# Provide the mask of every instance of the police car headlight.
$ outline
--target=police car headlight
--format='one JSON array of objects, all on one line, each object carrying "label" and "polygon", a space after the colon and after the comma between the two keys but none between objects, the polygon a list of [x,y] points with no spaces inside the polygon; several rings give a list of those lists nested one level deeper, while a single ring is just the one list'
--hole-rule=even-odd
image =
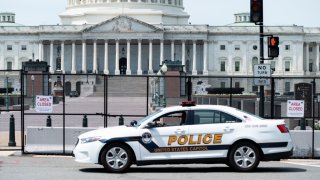
[{"label": "police car headlight", "polygon": [[100,140],[101,136],[94,136],[96,137],[92,137],[82,138],[81,140],[81,144],[89,143],[92,142]]}]

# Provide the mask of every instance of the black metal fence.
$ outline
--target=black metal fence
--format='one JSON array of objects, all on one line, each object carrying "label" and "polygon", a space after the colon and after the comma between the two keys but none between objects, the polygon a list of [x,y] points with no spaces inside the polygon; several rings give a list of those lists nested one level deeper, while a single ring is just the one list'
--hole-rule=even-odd
[{"label": "black metal fence", "polygon": [[[277,77],[267,78],[267,84],[262,98],[254,77],[248,76],[191,76],[187,75],[181,76],[135,75],[119,76],[96,74],[75,74],[25,73],[21,71],[0,71],[2,77],[0,81],[6,81],[0,89],[13,88],[12,92],[1,93],[0,100],[0,132],[5,138],[9,131],[9,116],[14,115],[16,124],[15,131],[18,135],[16,147],[6,148],[7,139],[1,138],[0,150],[19,149],[25,153],[30,153],[25,148],[31,138],[41,138],[31,136],[32,132],[27,131],[33,127],[40,129],[48,126],[52,129],[59,128],[61,134],[55,136],[60,144],[53,147],[51,152],[61,154],[70,154],[70,141],[76,142],[76,138],[70,140],[70,128],[85,130],[87,128],[109,127],[124,124],[129,124],[131,120],[143,117],[155,110],[162,107],[176,105],[181,101],[194,100],[198,104],[215,104],[231,106],[257,115],[261,114],[259,106],[263,100],[264,117],[272,119],[285,119],[288,127],[292,129],[312,130],[312,149],[314,149],[315,138],[314,133],[319,127],[320,112],[319,99],[320,77]],[[297,98],[306,102],[304,118],[288,117],[287,112],[287,106],[288,100],[296,100]],[[53,96],[52,112],[37,112],[37,96]],[[50,154],[50,145],[48,150],[38,152],[40,153]],[[305,84],[297,89],[298,84]],[[8,83],[10,80],[15,83]]]}]

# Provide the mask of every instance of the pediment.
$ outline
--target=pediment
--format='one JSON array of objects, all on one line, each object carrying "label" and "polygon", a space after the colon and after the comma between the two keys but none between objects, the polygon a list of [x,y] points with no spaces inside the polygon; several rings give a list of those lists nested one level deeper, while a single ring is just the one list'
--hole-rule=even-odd
[{"label": "pediment", "polygon": [[127,16],[117,16],[117,17],[92,26],[87,28],[82,31],[84,32],[103,33],[109,32],[120,33],[145,32],[155,32],[162,31],[161,29],[154,26],[138,20]]}]

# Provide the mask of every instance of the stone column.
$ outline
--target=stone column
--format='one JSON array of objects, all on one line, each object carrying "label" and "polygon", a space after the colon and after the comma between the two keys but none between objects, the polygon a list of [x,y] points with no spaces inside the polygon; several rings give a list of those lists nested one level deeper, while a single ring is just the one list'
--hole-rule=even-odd
[{"label": "stone column", "polygon": [[[297,65],[299,73],[304,73],[304,52],[303,54],[304,42],[302,41],[297,41],[296,49],[297,59],[297,64],[299,65]],[[299,48],[299,52],[298,50]]]},{"label": "stone column", "polygon": [[192,64],[193,68],[192,71],[192,75],[197,75],[197,71],[196,66],[197,66],[196,61],[196,54],[197,56],[196,52],[197,53],[196,49],[197,45],[196,47],[196,42],[194,39],[193,44],[193,66]]},{"label": "stone column", "polygon": [[1,51],[0,56],[0,69],[5,69],[4,62],[5,64],[4,60],[4,56],[5,46],[4,48],[5,42],[4,41],[0,41],[0,53]]},{"label": "stone column", "polygon": [[127,68],[126,73],[127,75],[131,75],[131,43],[129,38],[127,41]]},{"label": "stone column", "polygon": [[164,41],[162,38],[160,41],[160,65],[161,67],[163,60],[164,62]]},{"label": "stone column", "polygon": [[20,46],[19,42],[15,42],[15,44],[14,42],[15,46],[19,48],[16,48],[16,52],[14,53],[15,55],[14,61],[12,69],[19,69],[19,56]]},{"label": "stone column", "polygon": [[98,73],[97,64],[97,40],[95,39],[93,43],[93,72],[94,74]]},{"label": "stone column", "polygon": [[76,46],[75,41],[72,41],[72,57],[71,72],[72,74],[76,74]]},{"label": "stone column", "polygon": [[105,48],[104,63],[104,74],[109,74],[108,64],[109,58],[108,57],[109,53],[108,49],[109,47],[108,40],[105,40]]},{"label": "stone column", "polygon": [[141,66],[142,52],[141,53],[142,49],[141,45],[142,47],[141,43],[142,41],[140,38],[138,41],[138,68],[137,73],[138,75],[142,75],[142,68]]},{"label": "stone column", "polygon": [[174,52],[175,54],[175,43],[174,45],[175,41],[173,40],[171,40],[171,61],[175,61]]},{"label": "stone column", "polygon": [[186,66],[185,68],[186,64],[186,58],[185,54],[186,46],[186,41],[184,40],[182,40],[182,59],[183,71],[186,72]]},{"label": "stone column", "polygon": [[306,54],[306,69],[307,67],[306,72],[310,72],[309,69],[309,65],[310,61],[308,60],[310,60],[309,53],[309,43],[306,42],[306,50],[305,48]]},{"label": "stone column", "polygon": [[[30,54],[29,58],[27,59],[32,59],[33,60],[37,58],[37,56],[35,56],[34,51],[35,47],[34,49],[34,46],[36,42],[34,41],[30,41],[29,43],[30,47],[31,48],[29,48],[31,53]],[[22,68],[22,63],[21,66]]]},{"label": "stone column", "polygon": [[[293,57],[292,55],[293,61],[293,72],[296,73],[300,73],[299,70],[299,64],[297,59],[298,57],[298,51],[297,53],[298,45],[298,41],[292,41],[292,44],[293,48],[292,46]],[[303,48],[302,49],[303,51]]]},{"label": "stone column", "polygon": [[84,39],[82,42],[82,73],[87,73],[87,65],[86,62],[87,64],[86,59],[86,42]]},{"label": "stone column", "polygon": [[119,64],[119,39],[116,39],[116,45],[115,60],[115,75],[120,75]]},{"label": "stone column", "polygon": [[64,53],[65,49],[65,46],[64,41],[61,41],[61,69],[62,73],[65,73],[65,64],[64,66],[65,62],[65,56],[64,58],[65,52]]},{"label": "stone column", "polygon": [[149,74],[153,74],[153,40],[149,40]]},{"label": "stone column", "polygon": [[244,72],[246,75],[248,71],[247,70],[247,43],[245,40],[243,43],[244,46],[242,47],[244,47],[242,53],[243,51],[243,57],[241,63],[241,67],[240,72]]},{"label": "stone column", "polygon": [[43,41],[40,40],[38,46],[39,44],[38,49],[38,57],[39,61],[43,61],[44,60],[43,57]]},{"label": "stone column", "polygon": [[208,58],[207,60],[208,56],[208,42],[205,40],[204,39],[203,49],[204,47],[203,54],[204,52],[203,57],[203,75],[207,75],[209,74],[208,71]]},{"label": "stone column", "polygon": [[50,41],[50,65],[49,63],[50,67],[50,73],[54,73],[54,65],[53,50],[53,45],[54,41]]},{"label": "stone column", "polygon": [[[284,63],[282,53],[279,53],[278,60],[279,71],[277,72],[281,75],[284,75],[285,73],[285,61]],[[279,52],[282,52],[282,45],[280,45],[281,43],[279,45]]]},{"label": "stone column", "polygon": [[228,41],[228,43],[226,47],[227,50],[228,48],[228,60],[226,64],[226,71],[228,74],[229,75],[233,75],[234,73],[234,67],[233,56],[232,41]]},{"label": "stone column", "polygon": [[316,66],[316,71],[319,72],[320,70],[319,68],[320,64],[319,66],[320,61],[319,57],[320,59],[319,54],[319,44],[320,43],[316,42],[316,62],[315,60],[316,65],[315,68]]}]

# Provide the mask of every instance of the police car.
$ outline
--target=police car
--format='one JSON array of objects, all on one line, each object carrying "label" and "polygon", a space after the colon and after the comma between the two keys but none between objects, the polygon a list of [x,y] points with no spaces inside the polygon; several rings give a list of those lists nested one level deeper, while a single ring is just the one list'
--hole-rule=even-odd
[{"label": "police car", "polygon": [[288,130],[283,120],[268,120],[259,117],[231,107],[216,105],[196,105],[192,102],[185,102],[180,106],[170,107],[159,110],[140,120],[131,122],[131,124],[127,126],[114,127],[96,130],[85,133],[79,136],[78,142],[73,152],[76,162],[101,164],[108,172],[125,172],[133,163],[139,166],[154,164],[176,164],[199,163],[224,163],[231,167],[237,171],[252,171],[258,166],[260,161],[265,161],[285,159],[292,155],[293,143]]}]

